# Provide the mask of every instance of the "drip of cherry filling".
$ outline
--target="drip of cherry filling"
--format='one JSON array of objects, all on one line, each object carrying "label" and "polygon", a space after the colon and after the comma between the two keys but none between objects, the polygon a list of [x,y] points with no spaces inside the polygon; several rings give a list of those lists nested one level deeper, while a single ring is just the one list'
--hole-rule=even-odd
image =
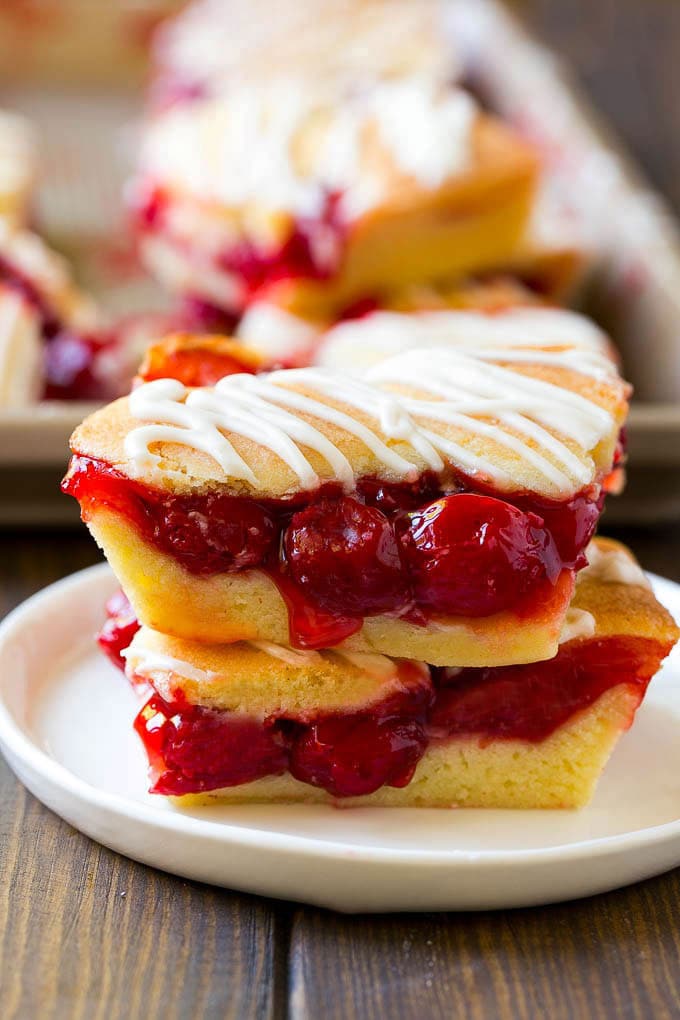
[{"label": "drip of cherry filling", "polygon": [[97,642],[100,648],[113,664],[123,671],[125,670],[125,661],[122,654],[129,646],[140,627],[134,611],[127,597],[122,590],[118,590],[106,603],[105,608],[107,618],[97,637]]},{"label": "drip of cherry filling", "polygon": [[[427,745],[425,719],[432,696],[425,684],[386,699],[365,712],[315,716],[311,721],[272,717],[263,721],[175,701],[170,704],[154,693],[135,719],[135,728],[147,749],[153,782],[152,792],[168,795],[202,792],[246,783],[263,777],[289,773],[300,781],[323,789],[337,797],[366,795],[385,785],[400,787],[408,784]],[[415,669],[406,663],[400,665],[400,672]]]},{"label": "drip of cherry filling", "polygon": [[105,507],[129,520],[144,540],[177,561],[191,573],[202,576],[256,569],[263,571],[275,582],[289,609],[290,644],[301,649],[334,646],[361,628],[364,617],[381,614],[402,616],[419,625],[442,616],[484,617],[504,611],[527,616],[549,598],[562,572],[576,569],[584,563],[583,551],[595,529],[602,499],[583,492],[560,504],[517,494],[504,499],[471,489],[471,482],[461,476],[454,492],[443,492],[436,475],[424,475],[415,483],[388,484],[372,478],[359,480],[356,491],[348,497],[335,482],[288,499],[251,499],[220,494],[176,495],[133,481],[103,462],[75,455],[62,489],[79,500],[84,520]]},{"label": "drip of cherry filling", "polygon": [[[279,246],[273,249],[260,247],[246,236],[215,257],[215,267],[238,278],[245,292],[245,305],[267,287],[288,279],[327,280],[336,274],[341,264],[346,230],[340,216],[340,193],[328,193],[318,216],[313,218],[300,217],[293,221],[289,234]],[[150,188],[139,196],[132,211],[141,234],[163,232],[167,225],[171,200],[162,188]],[[191,304],[200,323],[202,311],[207,316],[204,325],[209,325],[214,316],[225,314],[208,303],[191,299]],[[171,232],[168,240],[173,243]]]},{"label": "drip of cherry filling", "polygon": [[668,647],[654,639],[611,637],[565,645],[554,660],[522,666],[464,670],[456,674],[442,670],[433,671],[434,688],[410,688],[361,713],[319,714],[302,722],[278,716],[260,720],[188,704],[180,699],[169,703],[154,693],[138,715],[134,725],[145,746],[151,766],[152,792],[178,796],[230,787],[288,772],[300,781],[321,788],[337,798],[370,794],[382,786],[405,787],[410,781],[421,757],[431,743],[445,744],[450,738],[470,737],[483,744],[510,739],[539,744],[611,688],[624,684],[637,695],[636,708]]}]

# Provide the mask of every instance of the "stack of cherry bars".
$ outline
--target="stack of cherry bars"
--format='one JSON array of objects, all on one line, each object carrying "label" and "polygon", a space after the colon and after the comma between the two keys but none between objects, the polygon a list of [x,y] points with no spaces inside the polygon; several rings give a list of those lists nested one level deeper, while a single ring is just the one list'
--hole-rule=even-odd
[{"label": "stack of cherry bars", "polygon": [[142,250],[152,270],[186,302],[201,327],[239,335],[180,334],[162,340],[149,351],[131,394],[93,414],[75,432],[65,490],[74,496],[126,593],[112,599],[100,643],[123,666],[143,702],[135,724],[148,752],[153,792],[176,798],[411,806],[572,807],[586,803],[619,735],[630,726],[646,687],[679,635],[629,551],[594,536],[605,497],[623,484],[623,431],[630,395],[609,340],[586,318],[555,306],[576,279],[581,253],[534,240],[539,163],[530,146],[457,87],[442,3],[386,0],[332,0],[319,26],[308,3],[291,5],[271,23],[260,3],[219,5],[203,0],[163,31],[154,111],[135,186]]}]

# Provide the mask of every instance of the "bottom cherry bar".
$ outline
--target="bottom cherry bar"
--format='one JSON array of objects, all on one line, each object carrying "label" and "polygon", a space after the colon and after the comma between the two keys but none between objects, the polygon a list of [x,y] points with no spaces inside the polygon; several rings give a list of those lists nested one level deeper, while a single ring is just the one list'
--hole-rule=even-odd
[{"label": "bottom cherry bar", "polygon": [[[129,677],[147,697],[135,723],[151,762],[152,792],[177,798],[183,803],[202,801],[305,801],[396,806],[556,808],[581,806],[590,799],[598,777],[621,733],[630,726],[648,685],[679,634],[671,618],[656,600],[631,556],[618,544],[599,539],[589,550],[591,565],[581,573],[558,655],[548,662],[482,669],[431,669],[421,663],[339,651],[302,652],[262,642],[209,645],[173,638],[142,627],[124,652]],[[114,660],[135,630],[130,611],[121,600],[114,602],[101,642]]]}]

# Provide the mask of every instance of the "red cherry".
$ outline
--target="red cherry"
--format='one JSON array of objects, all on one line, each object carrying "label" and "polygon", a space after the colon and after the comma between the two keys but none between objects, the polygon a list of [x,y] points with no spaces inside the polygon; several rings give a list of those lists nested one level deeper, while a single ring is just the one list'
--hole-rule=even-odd
[{"label": "red cherry", "polygon": [[153,782],[151,792],[173,795],[232,786],[253,781],[263,776],[281,774],[286,770],[288,752],[276,733],[266,728],[258,720],[194,705],[167,703],[155,693],[138,714],[134,725],[146,748],[149,757]]},{"label": "red cherry", "polygon": [[322,788],[337,797],[366,795],[385,785],[401,787],[407,785],[428,743],[421,720],[390,716],[383,718],[370,715],[358,715],[354,717],[328,718],[309,727],[293,746],[289,764],[290,773],[299,780]]},{"label": "red cherry", "polygon": [[121,654],[130,644],[140,626],[132,606],[123,591],[119,589],[106,603],[107,618],[97,638],[99,646],[115,666],[123,670],[125,669],[125,662]]},{"label": "red cherry", "polygon": [[596,497],[581,492],[565,503],[534,500],[534,508],[543,520],[546,528],[551,534],[561,557],[566,565],[579,569],[586,564],[585,548],[595,533],[604,502],[605,492]]},{"label": "red cherry", "polygon": [[490,497],[462,493],[444,497],[409,515],[409,527],[401,534],[405,555],[412,574],[416,602],[440,613],[478,617],[487,616],[511,607],[546,577],[554,581],[562,566],[553,541],[543,527],[541,518],[521,511],[504,501]]},{"label": "red cherry", "polygon": [[265,509],[252,501],[214,494],[198,497],[176,497],[169,499],[164,512],[155,523],[155,540],[194,573],[208,573],[234,571],[257,567],[265,561],[275,541],[276,530],[274,522]]},{"label": "red cherry", "polygon": [[284,536],[284,549],[290,575],[310,599],[322,608],[335,613],[361,616],[393,611],[408,604],[410,595],[403,571],[398,542],[392,526],[384,514],[351,498],[343,498],[335,502],[323,501],[295,514]]}]

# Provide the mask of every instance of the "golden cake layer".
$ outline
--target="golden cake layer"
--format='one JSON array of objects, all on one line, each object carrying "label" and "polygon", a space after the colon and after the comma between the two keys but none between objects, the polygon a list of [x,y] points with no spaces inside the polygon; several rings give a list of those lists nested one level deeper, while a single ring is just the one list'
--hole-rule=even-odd
[{"label": "golden cake layer", "polygon": [[[227,377],[214,388],[189,389],[162,380],[150,383],[88,417],[71,437],[72,452],[103,461],[129,477],[176,493],[227,492],[234,495],[281,498],[330,481],[348,481],[319,449],[328,441],[354,478],[378,477],[387,481],[411,480],[424,471],[435,470],[445,479],[449,470],[461,471],[501,492],[519,491],[562,500],[596,482],[609,468],[627,409],[629,388],[606,358],[599,358],[593,373],[581,349],[564,341],[557,346],[538,341],[526,346],[500,340],[489,354],[475,340],[430,346],[419,317],[394,316],[396,342],[409,341],[400,354],[382,361],[359,382],[311,369],[281,371],[259,378]],[[277,426],[277,442],[247,436],[231,413],[235,399],[248,401],[249,414],[264,424],[279,406],[289,411],[296,422]],[[196,436],[212,423],[237,456],[220,462]],[[292,432],[301,437],[296,444],[305,464],[280,452],[279,438]],[[340,327],[362,336],[377,317]],[[439,464],[423,452],[424,437],[437,448]],[[385,400],[400,419],[398,427],[384,417]],[[470,380],[462,393],[455,380],[462,368]],[[514,416],[505,416],[505,394],[513,399]],[[181,420],[177,427],[164,429],[163,424]],[[183,415],[182,406],[192,407],[192,416]]]},{"label": "golden cake layer", "polygon": [[[130,600],[140,622],[163,634],[210,644],[264,640],[287,646],[290,641],[288,610],[274,582],[265,573],[256,570],[203,577],[189,573],[171,557],[156,550],[141,539],[135,529],[119,517],[102,510],[87,523]],[[388,615],[366,617],[360,630],[336,646],[344,651],[381,654],[426,661],[438,665],[488,666],[539,660],[554,656],[573,585],[570,575],[563,574],[549,598],[536,607],[531,614],[508,611],[481,618],[439,618],[422,627]]]},{"label": "golden cake layer", "polygon": [[579,808],[586,805],[593,796],[596,784],[620,737],[631,724],[641,699],[639,692],[623,683],[611,689],[545,740],[537,744],[515,740],[483,742],[474,737],[455,737],[428,747],[418,764],[413,778],[405,788],[384,787],[369,795],[336,799],[323,790],[297,780],[289,774],[261,778],[252,782],[209,792],[171,798],[179,806],[188,807],[218,803],[330,803],[337,807],[419,807],[442,808],[553,809]]}]

